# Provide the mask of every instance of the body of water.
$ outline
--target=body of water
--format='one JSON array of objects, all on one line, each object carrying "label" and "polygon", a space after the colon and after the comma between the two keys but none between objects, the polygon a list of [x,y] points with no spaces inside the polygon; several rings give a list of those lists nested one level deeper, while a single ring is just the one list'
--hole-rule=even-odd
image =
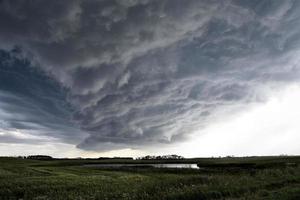
[{"label": "body of water", "polygon": [[114,168],[131,167],[146,167],[163,168],[177,168],[194,169],[199,169],[197,165],[198,164],[191,164],[183,163],[185,164],[179,163],[169,163],[167,164],[87,164],[83,166],[87,167],[91,167],[104,168]]}]

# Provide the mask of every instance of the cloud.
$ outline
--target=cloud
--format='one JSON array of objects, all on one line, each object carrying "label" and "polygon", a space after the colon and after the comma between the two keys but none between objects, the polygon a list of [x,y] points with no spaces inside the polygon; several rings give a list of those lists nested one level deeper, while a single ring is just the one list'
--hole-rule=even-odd
[{"label": "cloud", "polygon": [[33,67],[25,60],[17,58],[18,53],[0,51],[0,135],[1,143],[37,143],[53,141],[58,139],[67,143],[75,144],[84,138],[84,132],[79,130],[71,121],[72,108],[66,100],[66,95],[64,89],[57,83],[49,78],[41,71]]},{"label": "cloud", "polygon": [[[8,50],[16,46],[22,50],[24,56],[58,82],[65,90],[67,102],[74,108],[75,112],[69,112],[72,117],[72,127],[89,134],[86,139],[78,141],[78,147],[85,149],[107,150],[125,148],[141,148],[145,146],[164,145],[184,140],[188,134],[213,122],[220,110],[229,110],[237,106],[266,100],[268,90],[299,81],[298,55],[299,51],[299,3],[295,1],[204,1],[192,0],[183,2],[179,0],[125,1],[110,0],[96,1],[58,1],[45,3],[38,1],[4,1],[0,5],[0,26],[5,27],[0,34],[1,48]],[[66,133],[63,126],[54,128],[63,131],[62,135],[53,133],[54,137],[74,141]],[[66,109],[59,107],[56,112]],[[54,101],[58,98],[47,97]],[[34,86],[28,84],[28,90]]]},{"label": "cloud", "polygon": [[[199,133],[195,132],[192,137],[193,139],[187,142],[182,143],[173,148],[167,149],[169,153],[179,153],[186,156],[191,157],[203,156],[208,157],[213,155],[216,156],[225,156],[232,155],[236,156],[271,155],[297,155],[300,150],[298,142],[300,138],[299,131],[299,125],[298,121],[300,114],[298,103],[300,99],[300,89],[299,84],[288,86],[271,94],[271,96],[268,101],[261,104],[254,103],[246,109],[234,116],[229,116],[209,125]],[[201,137],[197,137],[198,133],[202,135]]]}]

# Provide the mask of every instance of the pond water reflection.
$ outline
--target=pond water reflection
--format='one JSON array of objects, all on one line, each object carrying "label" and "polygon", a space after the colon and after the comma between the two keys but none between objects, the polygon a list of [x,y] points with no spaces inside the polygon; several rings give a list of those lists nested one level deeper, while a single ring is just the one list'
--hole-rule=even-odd
[{"label": "pond water reflection", "polygon": [[166,163],[161,163],[159,164],[88,164],[83,166],[88,167],[105,168],[116,168],[131,167],[133,168],[138,167],[142,168],[145,167],[162,168],[176,168],[193,169],[199,169],[197,165],[198,164],[184,163],[170,163],[164,164]]}]

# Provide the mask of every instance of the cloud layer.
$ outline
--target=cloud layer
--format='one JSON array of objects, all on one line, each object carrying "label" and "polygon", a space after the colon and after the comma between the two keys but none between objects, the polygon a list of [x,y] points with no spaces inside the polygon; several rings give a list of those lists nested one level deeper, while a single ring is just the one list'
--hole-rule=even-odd
[{"label": "cloud layer", "polygon": [[20,54],[17,51],[9,52],[0,51],[0,139],[1,143],[13,143],[38,144],[56,141],[71,143],[81,142],[79,141],[84,138],[84,133],[76,128],[75,124],[71,123],[72,108],[66,100],[66,95],[64,90],[59,84],[48,77],[41,71],[31,66],[28,61],[20,58]]},{"label": "cloud layer", "polygon": [[[78,133],[88,133],[89,136],[82,140],[75,136],[73,142],[78,141],[78,147],[93,150],[108,150],[122,148],[139,148],[147,146],[168,144],[184,140],[188,134],[213,122],[214,118],[223,117],[219,113],[235,106],[264,101],[267,96],[267,90],[299,81],[299,68],[298,64],[300,24],[299,1],[250,1],[146,0],[139,1],[135,0],[63,1],[19,1],[3,0],[0,4],[0,47],[6,50],[17,47],[30,62],[41,69],[65,88],[64,95],[68,95],[67,100],[76,112],[70,112],[70,127],[79,127]],[[51,127],[51,130],[60,130],[60,135],[53,133],[47,135],[56,138],[70,140],[65,127]],[[65,109],[62,103],[57,103],[64,108],[57,108],[57,113]],[[50,108],[45,108],[48,114],[54,111]],[[27,117],[42,115],[39,113],[33,113]],[[42,126],[46,120],[40,119]],[[30,90],[33,85],[26,85]],[[59,97],[53,97],[55,102]],[[62,118],[68,121],[68,116]],[[10,125],[17,128],[19,125]]]}]

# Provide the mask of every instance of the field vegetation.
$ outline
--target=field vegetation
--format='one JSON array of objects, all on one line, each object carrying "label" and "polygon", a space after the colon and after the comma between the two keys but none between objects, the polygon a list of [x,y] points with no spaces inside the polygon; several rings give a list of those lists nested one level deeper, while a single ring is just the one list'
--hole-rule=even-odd
[{"label": "field vegetation", "polygon": [[[197,200],[216,199],[232,199],[295,200],[300,200],[300,157],[290,157],[282,156],[280,157],[258,157],[236,158],[209,158],[193,159],[171,160],[131,160],[117,159],[109,160],[105,159],[101,160],[64,159],[56,160],[36,160],[16,158],[0,158],[0,199],[56,199],[110,199],[117,200],[128,199],[144,200],[149,199],[153,200],[170,199],[193,199]],[[94,167],[86,167],[85,165],[93,163],[165,163],[197,163],[200,169],[160,169],[148,167],[134,168],[136,167],[113,169],[106,169]]]}]

